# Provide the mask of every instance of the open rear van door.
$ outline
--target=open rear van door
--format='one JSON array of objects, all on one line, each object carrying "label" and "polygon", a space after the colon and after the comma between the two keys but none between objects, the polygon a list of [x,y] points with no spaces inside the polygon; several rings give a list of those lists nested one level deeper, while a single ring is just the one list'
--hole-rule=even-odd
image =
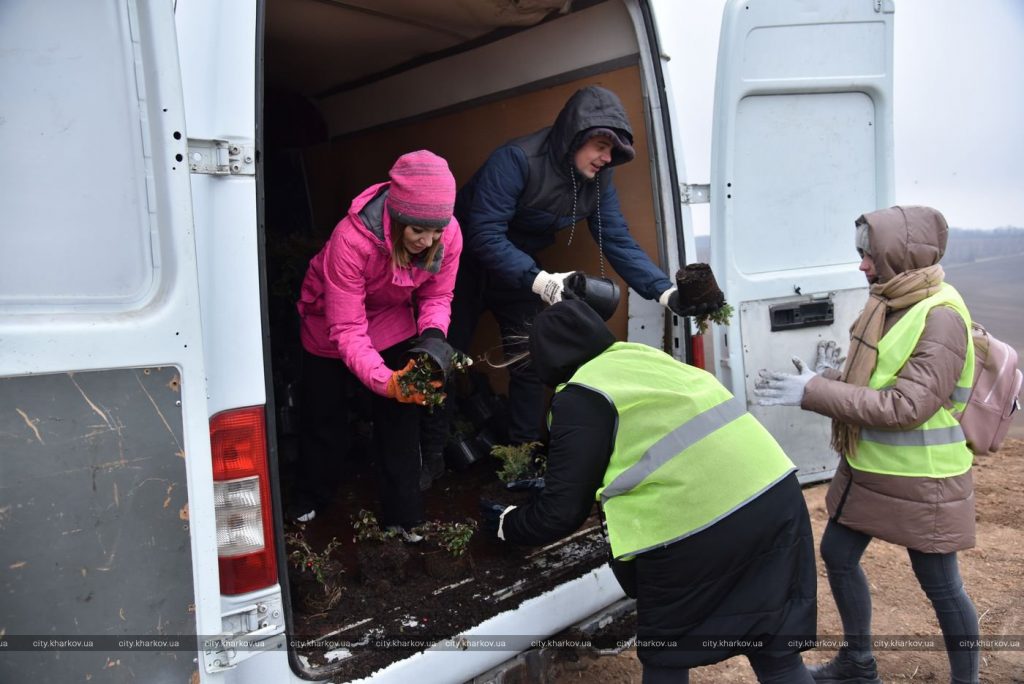
[{"label": "open rear van door", "polygon": [[[752,390],[759,368],[794,371],[790,358],[795,354],[812,364],[818,340],[835,339],[846,349],[849,327],[866,301],[866,285],[854,245],[854,221],[860,214],[893,204],[892,58],[893,8],[891,0],[729,0],[723,15],[716,85],[712,161],[712,267],[736,311],[729,326],[716,328],[717,375],[734,393],[752,403]],[[829,448],[829,420],[794,407],[751,407],[751,411],[771,431],[799,467],[802,481],[828,478],[835,469],[835,456]]]},{"label": "open rear van door", "polygon": [[0,113],[0,184],[5,198],[0,236],[0,540],[3,572],[0,632],[5,639],[0,680],[26,682],[102,681],[219,682],[197,659],[197,636],[222,632],[206,378],[190,188],[187,142],[172,3],[135,1],[75,3],[35,0],[6,2],[0,27]]}]

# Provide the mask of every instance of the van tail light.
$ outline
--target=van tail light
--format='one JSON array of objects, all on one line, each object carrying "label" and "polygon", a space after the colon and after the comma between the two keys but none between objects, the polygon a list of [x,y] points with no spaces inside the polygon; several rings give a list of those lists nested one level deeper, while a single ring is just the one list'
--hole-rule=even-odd
[{"label": "van tail light", "polygon": [[693,365],[707,371],[706,364],[703,335],[693,335],[691,339],[692,365]]},{"label": "van tail light", "polygon": [[277,580],[267,459],[265,412],[262,405],[220,412],[211,418],[210,426],[214,487],[216,526],[221,593],[226,594],[242,594],[275,584]]}]

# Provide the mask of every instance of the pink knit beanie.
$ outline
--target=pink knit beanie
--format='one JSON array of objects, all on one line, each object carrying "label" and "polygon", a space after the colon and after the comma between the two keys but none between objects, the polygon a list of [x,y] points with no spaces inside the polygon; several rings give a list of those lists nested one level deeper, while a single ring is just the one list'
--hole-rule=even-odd
[{"label": "pink knit beanie", "polygon": [[391,218],[405,224],[442,229],[451,222],[454,207],[456,187],[454,178],[449,169],[447,161],[426,149],[405,154],[398,158],[389,173],[391,182],[386,202]]}]

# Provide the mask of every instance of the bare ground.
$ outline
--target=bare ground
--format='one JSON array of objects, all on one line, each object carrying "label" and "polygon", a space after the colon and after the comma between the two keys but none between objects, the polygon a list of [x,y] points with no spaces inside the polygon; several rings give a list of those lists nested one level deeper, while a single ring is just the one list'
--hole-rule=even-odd
[{"label": "bare ground", "polygon": [[[983,647],[980,672],[981,682],[995,684],[1024,684],[1024,440],[1009,440],[998,454],[975,459],[977,511],[977,547],[960,554],[960,568],[967,590],[977,607],[983,639],[1017,642],[1015,648]],[[939,630],[932,608],[917,584],[904,548],[874,540],[864,556],[863,566],[873,589],[873,634],[913,638],[939,639]],[[881,648],[876,650],[881,678],[886,682],[946,682],[950,678],[945,651]],[[641,667],[632,650],[615,656],[605,656],[558,664],[551,681],[561,684],[572,682],[608,682],[626,684],[641,681]],[[757,681],[745,659],[740,657],[712,666],[695,669],[690,676],[694,684],[737,684]],[[843,633],[820,558],[818,562],[818,631],[819,639]],[[827,518],[824,501],[827,484],[818,484],[804,489],[816,540],[820,540]],[[835,652],[818,648],[804,653],[805,662],[816,663],[829,659]]]}]

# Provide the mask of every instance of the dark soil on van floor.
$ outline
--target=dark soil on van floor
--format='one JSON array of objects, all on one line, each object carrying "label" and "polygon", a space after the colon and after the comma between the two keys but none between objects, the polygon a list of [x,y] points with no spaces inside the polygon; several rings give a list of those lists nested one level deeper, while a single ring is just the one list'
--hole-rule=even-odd
[{"label": "dark soil on van floor", "polygon": [[[442,551],[429,539],[417,544],[388,543],[392,557],[396,544],[409,554],[403,571],[378,571],[375,576],[362,577],[359,556],[374,551],[372,543],[355,541],[350,516],[362,509],[375,510],[375,483],[369,462],[353,471],[334,504],[306,525],[285,525],[288,532],[300,531],[314,551],[321,551],[334,537],[342,544],[330,556],[344,570],[339,577],[332,577],[341,590],[340,599],[331,609],[323,609],[324,590],[307,568],[290,565],[289,580],[293,620],[292,641],[301,644],[297,652],[319,676],[330,673],[333,682],[358,679],[427,647],[432,643],[463,633],[492,616],[511,609],[561,583],[584,574],[606,562],[609,556],[599,517],[593,514],[576,535],[561,543],[541,548],[515,547],[491,539],[479,529],[470,543],[471,569],[454,569],[450,579],[428,575],[425,558]],[[427,519],[452,522],[479,518],[478,503],[481,497],[508,504],[526,502],[530,494],[506,491],[496,475],[497,459],[485,457],[462,472],[449,471],[426,492]],[[413,649],[394,645],[395,640],[417,644]]]}]

